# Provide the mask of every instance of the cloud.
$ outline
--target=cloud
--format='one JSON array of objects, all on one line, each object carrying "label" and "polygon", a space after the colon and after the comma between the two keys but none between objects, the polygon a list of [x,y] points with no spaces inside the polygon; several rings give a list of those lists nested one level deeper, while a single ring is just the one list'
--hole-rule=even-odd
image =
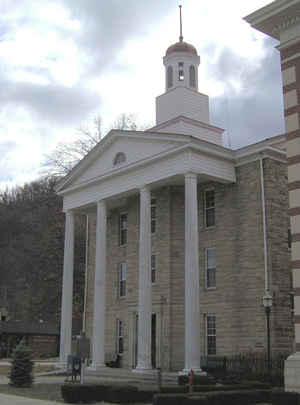
[{"label": "cloud", "polygon": [[9,155],[16,147],[16,143],[11,141],[0,142],[0,180],[3,181],[7,181],[11,180],[11,172],[7,167],[7,163],[9,159]]},{"label": "cloud", "polygon": [[100,98],[99,94],[94,93],[80,86],[76,86],[72,88],[68,88],[60,85],[38,85],[30,83],[15,83],[8,81],[0,81],[1,90],[0,99],[1,104],[22,106],[30,110],[33,115],[33,119],[48,121],[56,126],[63,125],[71,125],[79,122],[85,119],[90,112],[100,107]]},{"label": "cloud", "polygon": [[73,17],[81,21],[81,29],[76,34],[76,42],[84,53],[87,53],[89,57],[89,74],[99,74],[110,65],[114,65],[117,61],[119,51],[123,48],[126,42],[140,37],[142,47],[142,40],[143,36],[149,34],[154,24],[158,24],[164,16],[173,10],[178,6],[178,0],[168,0],[167,2],[159,0],[153,0],[149,1],[145,0],[129,0],[125,1],[115,0],[104,1],[94,0],[78,0],[75,2],[72,0],[60,0],[67,7]]},{"label": "cloud", "polygon": [[279,53],[274,47],[274,41],[266,38],[263,42],[263,49],[262,56],[252,61],[235,53],[230,48],[224,48],[218,57],[217,62],[210,66],[208,70],[211,72],[212,78],[223,83],[224,87],[224,93],[220,96],[212,100],[212,113],[215,123],[225,128],[230,137],[232,146],[236,148],[270,137],[284,133],[284,123],[282,101],[281,76],[280,67]]}]

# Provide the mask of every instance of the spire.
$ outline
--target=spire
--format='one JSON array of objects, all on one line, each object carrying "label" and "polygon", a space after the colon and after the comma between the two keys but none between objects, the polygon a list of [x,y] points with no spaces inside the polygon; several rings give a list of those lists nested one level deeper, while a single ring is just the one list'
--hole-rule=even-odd
[{"label": "spire", "polygon": [[179,38],[180,42],[183,42],[182,27],[182,5],[179,5],[180,13],[180,36]]}]

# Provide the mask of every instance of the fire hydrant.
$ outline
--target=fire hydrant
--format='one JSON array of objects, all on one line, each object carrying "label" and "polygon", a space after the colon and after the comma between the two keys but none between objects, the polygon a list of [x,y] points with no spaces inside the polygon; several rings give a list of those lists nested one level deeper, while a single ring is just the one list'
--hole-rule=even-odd
[{"label": "fire hydrant", "polygon": [[189,379],[189,392],[193,392],[194,380],[194,371],[191,369],[188,375]]}]

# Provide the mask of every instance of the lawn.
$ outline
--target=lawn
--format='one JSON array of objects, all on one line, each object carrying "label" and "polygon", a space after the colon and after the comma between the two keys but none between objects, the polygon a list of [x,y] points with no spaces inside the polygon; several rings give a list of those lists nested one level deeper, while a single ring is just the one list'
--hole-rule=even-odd
[{"label": "lawn", "polygon": [[50,400],[59,402],[63,402],[61,395],[61,389],[60,391],[61,384],[52,384],[41,383],[37,384],[33,384],[31,388],[20,388],[12,387],[7,384],[0,384],[0,393],[27,397],[37,399]]}]

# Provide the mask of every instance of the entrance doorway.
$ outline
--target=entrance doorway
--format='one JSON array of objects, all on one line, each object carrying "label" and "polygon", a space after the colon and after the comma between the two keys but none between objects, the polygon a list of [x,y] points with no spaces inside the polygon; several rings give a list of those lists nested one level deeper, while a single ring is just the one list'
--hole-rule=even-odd
[{"label": "entrance doorway", "polygon": [[[157,364],[157,317],[155,313],[153,313],[151,319],[151,362],[152,368],[156,368]],[[133,349],[134,363],[134,367],[138,366],[137,365],[138,357],[138,314],[135,314],[134,319],[134,342]]]},{"label": "entrance doorway", "polygon": [[157,334],[156,325],[156,313],[152,314],[151,325],[151,362],[152,368],[156,368],[156,332]]}]

